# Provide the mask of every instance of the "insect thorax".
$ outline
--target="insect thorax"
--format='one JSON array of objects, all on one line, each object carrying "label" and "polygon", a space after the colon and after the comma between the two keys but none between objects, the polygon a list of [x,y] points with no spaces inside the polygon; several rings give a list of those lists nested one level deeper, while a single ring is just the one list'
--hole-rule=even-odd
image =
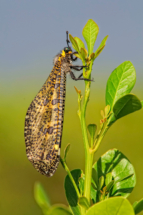
[{"label": "insect thorax", "polygon": [[54,66],[55,66],[60,63],[61,67],[64,71],[66,73],[68,73],[70,69],[70,67],[72,64],[71,52],[72,53],[71,51],[67,53],[63,50],[62,49],[62,53],[56,55],[54,59]]}]

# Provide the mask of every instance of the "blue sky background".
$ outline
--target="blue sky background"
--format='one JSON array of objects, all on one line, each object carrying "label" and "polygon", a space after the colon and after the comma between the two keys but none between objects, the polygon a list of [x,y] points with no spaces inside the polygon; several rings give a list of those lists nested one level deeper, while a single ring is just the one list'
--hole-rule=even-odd
[{"label": "blue sky background", "polygon": [[135,1],[131,0],[117,1],[110,0],[106,1],[100,0],[83,0],[75,1],[55,0],[51,1],[25,0],[24,1],[18,0],[0,0],[0,68],[1,80],[15,80],[31,76],[36,77],[43,75],[47,76],[47,71],[50,72],[52,68],[53,57],[66,45],[65,38],[66,40],[65,31],[67,30],[74,36],[82,37],[82,30],[88,19],[93,19],[99,26],[99,33],[95,47],[99,45],[104,36],[109,35],[106,47],[101,56],[97,59],[96,66],[98,70],[109,74],[117,66],[125,60],[130,60],[134,65],[138,74],[142,74],[143,44],[143,11],[142,13],[143,4],[142,0]]}]

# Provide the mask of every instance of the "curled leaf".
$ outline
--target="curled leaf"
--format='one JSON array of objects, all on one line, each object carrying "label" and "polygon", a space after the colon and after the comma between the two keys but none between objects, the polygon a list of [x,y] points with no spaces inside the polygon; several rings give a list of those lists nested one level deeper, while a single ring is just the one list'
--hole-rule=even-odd
[{"label": "curled leaf", "polygon": [[86,49],[85,48],[81,48],[80,51],[82,57],[85,61],[87,59],[88,53]]},{"label": "curled leaf", "polygon": [[104,111],[102,109],[101,112],[100,111],[102,118],[104,118]]},{"label": "curled leaf", "polygon": [[104,184],[104,176],[101,176],[99,179],[98,190],[101,190]]},{"label": "curled leaf", "polygon": [[64,160],[66,161],[67,154],[70,148],[70,142],[66,147],[64,151]]},{"label": "curled leaf", "polygon": [[95,134],[97,127],[97,125],[95,124],[89,124],[88,127],[87,127],[91,138],[94,139]]},{"label": "curled leaf", "polygon": [[78,90],[74,85],[75,91],[76,89],[77,94],[80,94],[81,96],[81,90]]},{"label": "curled leaf", "polygon": [[107,105],[105,108],[105,117],[107,117],[110,112],[110,105]]},{"label": "curled leaf", "polygon": [[113,180],[107,185],[106,189],[108,193],[109,192],[113,186],[114,184],[114,180]]},{"label": "curled leaf", "polygon": [[90,206],[88,201],[86,197],[80,197],[78,201],[79,205],[86,209],[86,211],[89,207]]}]

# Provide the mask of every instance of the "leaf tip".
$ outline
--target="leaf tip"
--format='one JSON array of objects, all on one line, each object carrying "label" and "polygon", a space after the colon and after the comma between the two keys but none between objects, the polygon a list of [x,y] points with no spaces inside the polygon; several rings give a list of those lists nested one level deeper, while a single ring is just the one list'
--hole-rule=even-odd
[{"label": "leaf tip", "polygon": [[75,91],[76,89],[77,94],[80,94],[81,96],[81,90],[78,90],[74,85]]}]

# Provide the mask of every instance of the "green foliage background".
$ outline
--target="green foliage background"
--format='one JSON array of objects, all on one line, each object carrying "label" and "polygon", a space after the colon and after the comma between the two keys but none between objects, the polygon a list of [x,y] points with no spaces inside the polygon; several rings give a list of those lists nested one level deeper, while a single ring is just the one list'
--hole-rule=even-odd
[{"label": "green foliage background", "polygon": [[[24,138],[24,120],[27,109],[30,103],[45,81],[49,74],[47,71],[47,77],[39,77],[35,78],[33,73],[33,78],[26,80],[19,80],[10,82],[5,84],[1,84],[2,89],[1,98],[0,131],[0,183],[0,210],[1,214],[40,215],[41,211],[35,202],[33,196],[33,189],[35,181],[40,181],[43,185],[49,196],[52,203],[67,203],[64,191],[64,179],[66,174],[60,163],[58,170],[52,178],[47,178],[39,174],[33,167],[26,157]],[[143,174],[142,170],[143,160],[143,141],[142,128],[143,111],[140,110],[119,120],[110,128],[101,145],[96,155],[95,161],[96,160],[109,149],[116,148],[123,152],[134,166],[137,177],[137,184],[129,198],[131,203],[142,198],[143,192],[143,186],[142,182]],[[85,87],[83,82],[75,82],[67,78],[67,86],[65,110],[65,118],[64,122],[62,146],[61,154],[63,155],[63,151],[67,143],[71,143],[71,147],[68,156],[67,160],[70,170],[77,168],[84,168],[84,152],[79,120],[77,114],[77,95],[74,89],[74,86],[81,90]],[[94,77],[95,82],[92,83],[90,100],[87,112],[87,123],[97,123],[98,127],[100,118],[101,120],[100,111],[105,105],[105,95],[106,81],[110,74],[103,78],[102,71],[96,71],[94,64],[93,68],[92,77]],[[137,73],[137,82],[133,91],[133,93],[137,95],[139,99],[143,100],[142,85],[138,77],[138,70]]]}]

